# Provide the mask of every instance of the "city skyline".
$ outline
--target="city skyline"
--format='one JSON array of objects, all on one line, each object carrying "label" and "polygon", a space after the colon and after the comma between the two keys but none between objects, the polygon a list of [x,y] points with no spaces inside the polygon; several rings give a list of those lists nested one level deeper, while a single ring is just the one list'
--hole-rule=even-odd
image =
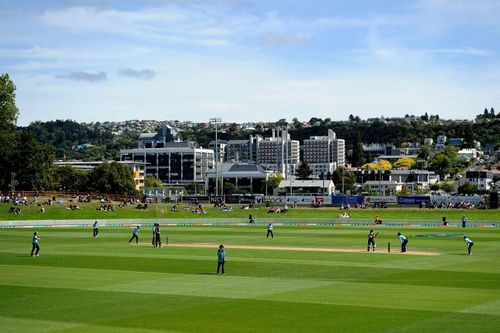
[{"label": "city skyline", "polygon": [[494,1],[432,0],[398,1],[275,1],[271,3],[253,0],[231,1],[222,0],[200,1],[151,0],[135,1],[34,1],[22,0],[15,3],[0,0],[0,27],[4,33],[0,42],[0,72],[9,74],[17,87],[17,104],[20,110],[18,124],[24,126],[35,120],[71,119],[80,122],[105,121],[121,121],[129,119],[173,119],[203,122],[214,116],[221,117],[226,122],[274,121],[281,118],[306,120],[315,117],[346,120],[350,113],[364,119],[372,117],[435,114],[448,119],[471,119],[500,100],[500,70],[499,45],[493,42],[500,31],[500,24],[494,15],[500,11],[500,3]]}]

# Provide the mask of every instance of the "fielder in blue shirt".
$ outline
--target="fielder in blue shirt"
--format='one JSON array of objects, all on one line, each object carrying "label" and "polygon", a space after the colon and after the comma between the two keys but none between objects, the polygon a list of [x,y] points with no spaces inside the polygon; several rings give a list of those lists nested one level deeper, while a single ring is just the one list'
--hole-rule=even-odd
[{"label": "fielder in blue shirt", "polygon": [[98,231],[99,226],[98,225],[98,221],[96,220],[93,225],[93,238],[96,238],[98,236],[99,230]]},{"label": "fielder in blue shirt", "polygon": [[400,233],[401,232],[398,232],[398,236],[401,242],[401,252],[406,252],[406,246],[408,242],[408,238]]},{"label": "fielder in blue shirt", "polygon": [[140,228],[140,227],[138,224],[134,229],[133,234],[130,240],[129,241],[130,244],[135,237],[136,243],[137,245],[139,241],[138,235]]},{"label": "fielder in blue shirt", "polygon": [[[39,252],[40,248],[38,244],[39,237],[37,232],[35,231],[33,234],[32,241],[32,245],[31,256],[39,256]],[[36,249],[36,253],[35,251]]]},{"label": "fielder in blue shirt", "polygon": [[220,272],[221,271],[223,275],[225,273],[224,269],[225,259],[225,255],[224,246],[221,244],[218,249],[217,254],[218,258],[217,273],[218,275]]},{"label": "fielder in blue shirt", "polygon": [[267,226],[267,233],[266,237],[267,239],[270,235],[273,239],[274,238],[273,231],[273,227],[272,223],[269,223]]}]

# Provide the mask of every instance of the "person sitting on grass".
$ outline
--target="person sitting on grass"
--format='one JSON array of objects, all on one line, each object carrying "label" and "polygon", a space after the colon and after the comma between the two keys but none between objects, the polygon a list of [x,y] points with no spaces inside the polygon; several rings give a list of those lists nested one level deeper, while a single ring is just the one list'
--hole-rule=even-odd
[{"label": "person sitting on grass", "polygon": [[9,213],[18,214],[22,213],[21,212],[21,209],[17,207],[12,207],[9,209]]}]

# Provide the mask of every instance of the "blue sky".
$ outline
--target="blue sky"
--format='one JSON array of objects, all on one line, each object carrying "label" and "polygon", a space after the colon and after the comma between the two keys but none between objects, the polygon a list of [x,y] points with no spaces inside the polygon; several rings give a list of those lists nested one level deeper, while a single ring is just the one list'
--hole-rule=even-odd
[{"label": "blue sky", "polygon": [[371,0],[332,1],[178,0],[108,1],[104,0],[0,1],[0,72],[9,74],[17,85],[17,102],[20,112],[18,124],[26,125],[35,120],[71,119],[82,122],[139,119],[207,121],[210,117],[220,117],[226,122],[275,121],[281,118],[307,120],[313,117],[346,120],[350,113],[362,117],[438,114],[447,119],[472,119],[486,107],[497,107],[500,100],[500,0],[417,0],[413,1]]}]

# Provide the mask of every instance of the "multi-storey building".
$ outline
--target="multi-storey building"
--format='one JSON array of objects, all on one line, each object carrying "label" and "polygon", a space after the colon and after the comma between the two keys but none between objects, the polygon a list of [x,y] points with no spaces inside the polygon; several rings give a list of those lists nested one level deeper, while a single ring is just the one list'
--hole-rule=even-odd
[{"label": "multi-storey building", "polygon": [[166,143],[177,140],[178,133],[177,130],[167,125],[166,125],[161,128],[161,133],[153,132],[141,133],[138,140],[138,148],[159,148],[164,147]]},{"label": "multi-storey building", "polygon": [[234,162],[238,163],[240,162],[245,163],[252,162],[252,146],[250,140],[228,140],[226,147],[226,156],[225,160],[228,162]]},{"label": "multi-storey building", "polygon": [[327,136],[312,136],[308,139],[304,140],[303,145],[303,161],[309,165],[314,175],[318,176],[325,175],[329,172],[333,172],[337,166],[345,166],[345,141],[342,139],[337,139],[335,132],[329,129]]},{"label": "multi-storey building", "polygon": [[272,132],[272,137],[269,137],[258,140],[257,157],[257,163],[262,165],[269,170],[280,172],[284,174],[293,174],[300,161],[300,143],[296,140],[291,140],[289,134],[283,131],[281,136],[276,136],[274,129]]},{"label": "multi-storey building", "polygon": [[214,150],[215,152],[216,160],[221,163],[224,162],[227,146],[227,141],[223,140],[217,140],[217,143],[215,140],[211,140],[209,144],[209,148]]},{"label": "multi-storey building", "polygon": [[145,169],[145,175],[155,177],[168,184],[175,184],[200,183],[204,182],[207,172],[214,167],[214,151],[210,149],[197,148],[193,142],[165,142],[161,148],[142,148],[121,150],[121,161],[129,161],[142,162],[146,164]]},{"label": "multi-storey building", "polygon": [[247,163],[256,163],[258,156],[258,142],[263,138],[257,134],[256,136],[250,135],[249,139],[245,140],[228,140],[226,147],[226,153],[225,160],[226,162]]}]

